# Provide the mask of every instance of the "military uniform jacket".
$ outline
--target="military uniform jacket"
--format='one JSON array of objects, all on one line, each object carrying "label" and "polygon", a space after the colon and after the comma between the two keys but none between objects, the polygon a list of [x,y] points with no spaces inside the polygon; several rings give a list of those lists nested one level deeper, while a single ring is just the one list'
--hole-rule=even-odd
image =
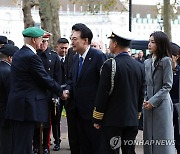
[{"label": "military uniform jacket", "polygon": [[142,105],[144,98],[144,69],[142,64],[133,59],[126,53],[121,53],[115,57],[116,65],[116,71],[114,79],[114,87],[112,92],[109,96],[109,94],[111,87],[111,78],[112,64],[112,60],[107,60],[104,64],[102,68],[100,80],[95,103],[95,109],[93,115],[95,123],[102,123],[103,126],[119,127],[134,126],[138,126],[138,111],[140,112],[142,109]]},{"label": "military uniform jacket", "polygon": [[[51,77],[52,78],[58,83],[61,84],[62,80],[61,64],[57,53],[49,48],[48,48],[43,52],[40,50],[37,51],[37,53],[40,57],[42,60],[44,67],[46,71]],[[48,91],[48,96],[51,98],[49,99],[60,97],[55,94],[54,94],[50,91]]]},{"label": "military uniform jacket", "polygon": [[9,119],[21,121],[37,121],[46,122],[48,119],[48,105],[46,95],[46,89],[48,89],[52,91],[57,95],[61,95],[62,94],[62,90],[59,84],[49,76],[44,67],[41,58],[36,54],[29,48],[25,46],[23,46],[19,51],[14,54],[12,63],[11,68],[11,88],[8,100],[7,109],[7,116],[6,114],[7,119]]},{"label": "military uniform jacket", "polygon": [[7,103],[9,93],[10,89],[10,75],[11,71],[10,68],[10,64],[4,61],[0,61],[0,126],[4,124],[5,115]]}]

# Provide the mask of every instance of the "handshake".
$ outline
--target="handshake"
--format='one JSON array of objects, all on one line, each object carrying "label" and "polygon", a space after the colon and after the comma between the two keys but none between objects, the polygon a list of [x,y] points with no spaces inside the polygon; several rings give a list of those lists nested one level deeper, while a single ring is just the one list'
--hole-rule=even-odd
[{"label": "handshake", "polygon": [[63,100],[67,100],[68,97],[69,99],[69,91],[67,90],[63,90],[63,93],[61,97],[59,97]]}]

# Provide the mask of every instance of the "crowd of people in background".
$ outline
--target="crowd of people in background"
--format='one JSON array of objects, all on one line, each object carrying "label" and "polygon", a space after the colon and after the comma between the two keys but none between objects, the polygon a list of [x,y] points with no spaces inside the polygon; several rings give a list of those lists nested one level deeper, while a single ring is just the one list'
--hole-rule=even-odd
[{"label": "crowd of people in background", "polygon": [[[36,27],[29,27],[23,30],[24,44],[21,49],[15,46],[13,41],[4,36],[0,36],[0,145],[0,154],[41,154],[50,154],[50,144],[53,143],[53,150],[58,152],[61,148],[61,129],[60,125],[62,112],[65,108],[67,118],[69,146],[72,154],[119,154],[120,148],[123,154],[135,154],[135,145],[127,142],[136,140],[139,127],[143,132],[143,139],[144,143],[150,143],[143,145],[145,154],[175,154],[175,149],[180,154],[180,129],[179,124],[180,110],[179,89],[180,83],[179,79],[180,73],[180,47],[176,44],[169,41],[168,37],[165,33],[160,31],[154,32],[150,35],[149,40],[148,47],[150,54],[147,56],[143,50],[136,53],[131,53],[131,43],[133,36],[132,32],[113,29],[109,38],[109,47],[103,51],[103,46],[101,42],[94,40],[92,31],[83,23],[78,23],[72,26],[72,31],[69,42],[67,38],[59,38],[56,43],[56,49],[52,50],[48,41],[53,37],[51,33]],[[154,142],[162,140],[171,141],[175,141],[175,144],[158,145]]]}]

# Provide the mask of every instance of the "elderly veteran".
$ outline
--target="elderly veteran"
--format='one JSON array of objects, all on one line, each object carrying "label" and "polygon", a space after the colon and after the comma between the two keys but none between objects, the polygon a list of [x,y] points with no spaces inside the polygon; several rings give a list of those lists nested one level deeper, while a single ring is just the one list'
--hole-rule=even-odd
[{"label": "elderly veteran", "polygon": [[[11,68],[11,88],[8,100],[6,118],[11,120],[12,128],[13,129],[12,138],[13,145],[11,150],[12,154],[32,154],[32,142],[34,129],[37,122],[46,122],[48,119],[48,103],[46,97],[46,91],[47,89],[55,93],[60,96],[64,93],[60,85],[51,78],[45,70],[41,58],[36,54],[36,50],[39,49],[42,42],[42,37],[45,31],[36,27],[30,27],[22,31],[24,37],[25,45],[14,55]],[[67,97],[66,94],[63,95]]]},{"label": "elderly veteran", "polygon": [[[38,51],[37,49],[37,54],[41,59],[43,63],[44,67],[47,72],[57,83],[61,84],[62,77],[61,68],[61,63],[59,59],[58,54],[49,47],[49,39],[51,35],[50,33],[45,33],[45,34],[42,38],[42,42],[41,47]],[[59,96],[54,93],[51,91],[47,91],[46,93],[48,105],[48,121],[44,123],[43,124],[43,154],[49,154],[50,142],[51,127],[51,123],[53,123],[60,117],[59,108]],[[38,154],[40,150],[40,137],[41,133],[38,125],[34,132],[33,143],[33,148],[34,154]],[[59,127],[59,132],[60,130],[60,119],[58,124],[57,122],[57,126],[52,126],[52,130],[57,130],[55,135],[57,135],[57,143],[60,144],[58,139],[58,134],[57,132]],[[59,150],[58,148],[57,151]]]},{"label": "elderly veteran", "polygon": [[11,154],[11,150],[10,152],[11,146],[11,129],[9,124],[8,121],[5,120],[5,117],[7,102],[10,89],[10,79],[11,67],[12,57],[15,52],[19,50],[18,47],[16,47],[12,45],[4,44],[0,50],[0,153],[3,154]]}]

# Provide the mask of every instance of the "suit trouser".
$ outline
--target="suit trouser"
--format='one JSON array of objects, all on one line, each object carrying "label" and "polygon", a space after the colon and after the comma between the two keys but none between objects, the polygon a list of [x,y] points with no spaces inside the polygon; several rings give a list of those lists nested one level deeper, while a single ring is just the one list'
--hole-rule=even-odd
[{"label": "suit trouser", "polygon": [[[119,150],[121,145],[122,154],[135,154],[135,145],[131,143],[136,140],[135,139],[138,132],[138,128],[139,127],[135,126],[127,127],[102,127],[103,145],[103,154],[119,154]],[[119,144],[120,143],[122,144]]]},{"label": "suit trouser", "polygon": [[68,136],[69,144],[71,152],[71,154],[80,154],[80,145],[78,137],[77,123],[76,121],[77,119],[75,117],[75,109],[73,108],[66,110],[67,119],[68,129]]},{"label": "suit trouser", "polygon": [[97,130],[93,125],[93,121],[88,119],[84,119],[79,116],[77,116],[77,121],[76,119],[77,124],[76,125],[78,128],[78,137],[80,142],[80,146],[81,154],[103,154],[102,151],[102,134],[101,129]]},{"label": "suit trouser", "polygon": [[[34,132],[33,141],[33,148],[36,149],[40,149],[40,128],[35,128]],[[50,139],[49,135],[50,129],[50,127],[46,128],[43,128],[43,149],[48,149],[49,151],[49,145],[48,144]]]},{"label": "suit trouser", "polygon": [[6,124],[2,126],[0,126],[0,154],[11,154],[12,144],[12,130],[10,124],[6,125]]},{"label": "suit trouser", "polygon": [[12,145],[11,154],[32,154],[32,142],[34,131],[35,126],[35,122],[25,121],[12,121]]},{"label": "suit trouser", "polygon": [[56,144],[60,144],[61,141],[60,136],[61,135],[60,130],[60,123],[62,111],[64,106],[64,102],[62,101],[61,100],[60,105],[57,105],[56,107],[56,115],[55,112],[55,108],[53,107],[52,106],[51,113],[51,120],[52,128],[53,138],[55,139],[54,143]]}]

